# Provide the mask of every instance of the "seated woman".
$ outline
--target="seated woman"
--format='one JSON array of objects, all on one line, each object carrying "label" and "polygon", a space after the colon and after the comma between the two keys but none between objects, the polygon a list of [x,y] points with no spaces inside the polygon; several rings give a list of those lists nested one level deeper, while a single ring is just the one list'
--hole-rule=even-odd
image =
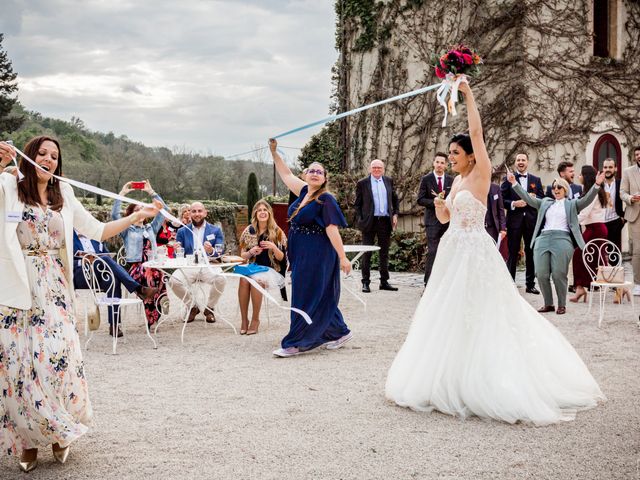
[{"label": "seated woman", "polygon": [[170,258],[175,258],[174,244],[176,237],[177,229],[169,219],[165,219],[161,227],[156,236],[156,241],[157,245],[163,245],[167,247],[167,256]]},{"label": "seated woman", "polygon": [[546,197],[542,199],[532,197],[520,186],[513,173],[509,172],[507,178],[513,189],[527,204],[538,210],[538,214],[531,244],[534,256],[535,271],[544,300],[544,306],[537,310],[541,313],[555,311],[551,286],[552,277],[558,300],[557,314],[565,314],[569,265],[575,248],[584,248],[585,244],[579,225],[578,214],[592,202],[596,197],[604,180],[604,173],[597,175],[594,186],[582,197],[578,199],[568,199],[569,185],[567,181],[561,178],[556,178],[552,184],[553,199]]},{"label": "seated woman", "polygon": [[[286,240],[285,234],[276,224],[271,206],[264,200],[259,200],[255,205],[252,212],[251,223],[243,232],[240,239],[240,255],[251,263],[267,267],[270,271],[257,273],[250,276],[265,288],[274,287],[281,288],[284,284],[284,271],[282,271],[281,263],[285,256]],[[259,317],[262,300],[262,294],[246,280],[241,279],[239,284],[238,295],[241,313],[241,325],[240,334],[252,335],[258,332],[260,321]],[[248,321],[248,308],[250,298],[253,305],[251,325]]]},{"label": "seated woman", "polygon": [[[162,280],[162,274],[159,270],[151,269],[146,269],[141,265],[150,259],[157,248],[156,237],[162,226],[164,217],[159,212],[151,223],[146,223],[142,219],[120,233],[125,246],[126,260],[130,265],[129,273],[134,280],[146,287],[157,288],[156,294],[152,297],[145,300],[144,305],[146,318],[149,325],[153,325],[158,319],[160,314],[156,307],[156,300],[166,292],[166,285]],[[155,193],[149,182],[145,180],[145,186],[143,190],[153,198],[161,202],[167,208],[160,196]],[[120,219],[121,200],[115,200],[112,210],[112,220]],[[130,203],[125,210],[126,217],[137,211],[142,207]],[[131,182],[127,182],[121,190],[120,195],[124,196],[133,190],[130,186]]]}]

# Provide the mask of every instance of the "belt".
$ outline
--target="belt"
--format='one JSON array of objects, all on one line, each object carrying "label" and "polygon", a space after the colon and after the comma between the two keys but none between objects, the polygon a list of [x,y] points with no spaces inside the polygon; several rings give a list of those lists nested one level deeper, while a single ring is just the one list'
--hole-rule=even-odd
[{"label": "belt", "polygon": [[23,249],[22,252],[25,256],[59,256],[60,249],[45,249],[35,250],[27,249]]}]

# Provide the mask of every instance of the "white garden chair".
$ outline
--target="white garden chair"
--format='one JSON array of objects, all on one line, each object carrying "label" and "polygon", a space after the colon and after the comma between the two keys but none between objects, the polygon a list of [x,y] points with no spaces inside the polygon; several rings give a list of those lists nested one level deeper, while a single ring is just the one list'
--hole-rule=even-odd
[{"label": "white garden chair", "polygon": [[[99,307],[103,306],[110,307],[118,306],[119,308],[113,310],[113,328],[116,333],[121,322],[122,307],[135,305],[139,313],[142,312],[142,317],[144,321],[147,335],[153,343],[154,349],[158,348],[155,340],[151,335],[146,318],[143,313],[143,302],[138,298],[118,298],[114,296],[115,290],[115,277],[111,268],[102,258],[88,255],[83,257],[81,265],[83,274],[90,291],[91,291],[94,303]],[[113,354],[116,354],[117,343],[118,339],[117,334],[113,336]],[[88,346],[93,337],[94,331],[92,330],[85,344],[85,350]],[[88,325],[85,325],[85,333],[88,329]],[[101,288],[102,284],[106,288]]]},{"label": "white garden chair", "polygon": [[[582,251],[582,259],[584,264],[592,279],[589,291],[589,314],[591,310],[593,298],[595,294],[595,287],[598,287],[599,301],[599,315],[598,326],[600,327],[604,316],[606,299],[606,295],[609,290],[613,291],[617,288],[632,288],[634,283],[627,281],[616,283],[597,280],[598,274],[598,267],[604,266],[615,267],[622,267],[622,257],[620,249],[613,242],[603,239],[594,239],[586,243]],[[630,295],[633,313],[635,311],[634,296]]]}]

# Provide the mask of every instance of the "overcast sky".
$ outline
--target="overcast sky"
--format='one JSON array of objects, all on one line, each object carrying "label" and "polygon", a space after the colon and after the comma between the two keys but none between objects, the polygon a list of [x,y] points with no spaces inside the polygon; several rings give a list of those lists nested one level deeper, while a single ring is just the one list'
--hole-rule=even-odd
[{"label": "overcast sky", "polygon": [[[0,0],[0,31],[6,35],[3,45],[18,75],[20,101],[27,109],[68,121],[73,115],[83,120],[89,129],[123,135],[151,146],[182,147],[199,152],[229,155],[249,150],[269,137],[328,115],[331,89],[331,68],[337,57],[334,47],[335,14],[332,0]],[[317,128],[281,140],[281,145],[303,146]]]}]

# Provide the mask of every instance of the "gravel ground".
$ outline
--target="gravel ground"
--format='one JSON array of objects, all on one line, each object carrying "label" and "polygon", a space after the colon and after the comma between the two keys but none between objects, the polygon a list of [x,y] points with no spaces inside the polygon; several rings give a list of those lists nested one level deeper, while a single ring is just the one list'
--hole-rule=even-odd
[{"label": "gravel ground", "polygon": [[[84,355],[94,410],[94,427],[73,446],[68,463],[56,465],[49,450],[40,452],[40,466],[28,476],[33,479],[245,479],[428,479],[432,478],[507,479],[629,479],[640,478],[640,347],[640,331],[630,305],[610,306],[602,328],[597,328],[597,308],[587,315],[587,304],[569,305],[567,316],[547,315],[577,349],[609,400],[595,409],[580,413],[574,422],[545,427],[506,424],[472,418],[464,421],[438,413],[422,414],[394,406],[384,399],[384,384],[388,368],[405,337],[416,304],[422,292],[421,276],[394,274],[391,281],[401,288],[397,293],[376,290],[367,296],[368,310],[344,291],[341,306],[355,337],[341,351],[322,350],[290,359],[275,359],[271,354],[288,328],[288,319],[272,306],[269,325],[265,318],[258,336],[237,336],[223,321],[209,326],[201,318],[187,327],[184,346],[180,342],[180,325],[170,323],[158,332],[159,348],[154,351],[140,326],[141,320],[128,316],[127,343],[120,343],[117,356],[110,355],[110,343],[104,323]],[[16,459],[4,456],[0,458],[0,478],[28,478],[18,471]],[[234,316],[235,285],[228,285],[223,304]],[[540,296],[524,295],[535,306],[542,304]],[[348,285],[357,289],[357,280]]]}]

